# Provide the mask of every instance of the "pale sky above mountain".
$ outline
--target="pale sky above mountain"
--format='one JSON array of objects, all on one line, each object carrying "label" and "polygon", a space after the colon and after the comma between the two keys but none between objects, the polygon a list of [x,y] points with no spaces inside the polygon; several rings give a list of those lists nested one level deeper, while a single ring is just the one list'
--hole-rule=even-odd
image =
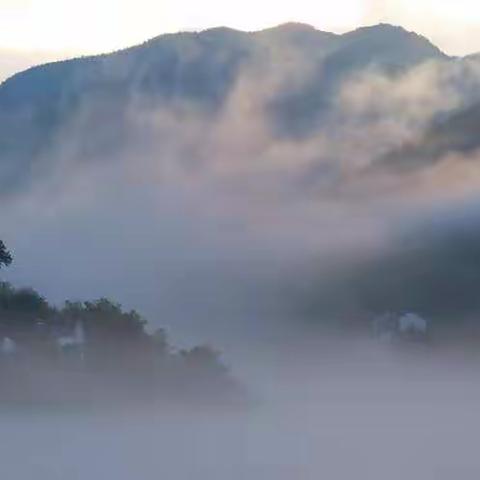
[{"label": "pale sky above mountain", "polygon": [[[398,24],[429,37],[438,46],[449,54],[462,55],[480,51],[480,1],[474,0],[330,0],[283,2],[271,0],[245,0],[239,1],[218,0],[19,0],[0,0],[0,79],[12,71],[24,66],[24,62],[13,59],[17,52],[19,59],[25,59],[34,52],[35,63],[53,58],[109,51],[131,45],[162,33],[183,30],[197,30],[222,25],[245,30],[256,30],[289,21],[305,22],[323,30],[342,32],[361,26],[382,22]],[[8,62],[3,52],[10,51]]]}]

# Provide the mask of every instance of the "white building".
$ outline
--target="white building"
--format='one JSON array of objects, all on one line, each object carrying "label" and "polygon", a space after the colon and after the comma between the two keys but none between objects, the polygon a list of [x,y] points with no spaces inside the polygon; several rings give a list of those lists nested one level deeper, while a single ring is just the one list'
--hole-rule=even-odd
[{"label": "white building", "polygon": [[423,318],[417,314],[413,313],[407,313],[399,318],[398,325],[398,329],[400,333],[406,335],[410,334],[417,335],[426,335],[428,331],[428,322]]},{"label": "white building", "polygon": [[400,315],[392,313],[388,313],[375,317],[372,321],[372,331],[375,338],[383,342],[392,342],[397,340],[424,341],[428,334],[429,325],[426,319],[415,313],[412,312]]}]

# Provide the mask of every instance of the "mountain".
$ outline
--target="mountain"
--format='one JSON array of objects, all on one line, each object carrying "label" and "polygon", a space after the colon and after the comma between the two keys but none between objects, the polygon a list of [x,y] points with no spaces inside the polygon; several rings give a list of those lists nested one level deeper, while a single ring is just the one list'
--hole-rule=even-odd
[{"label": "mountain", "polygon": [[475,104],[455,111],[430,126],[427,131],[414,141],[407,143],[376,160],[373,168],[379,168],[383,170],[389,170],[406,173],[426,168],[439,162],[449,154],[468,155],[474,154],[480,147],[480,102]]},{"label": "mountain", "polygon": [[324,32],[302,24],[286,24],[259,32],[247,33],[227,28],[217,28],[197,33],[183,33],[163,35],[137,46],[111,54],[80,58],[35,67],[11,77],[0,86],[0,187],[4,193],[24,181],[27,172],[39,169],[40,162],[47,166],[58,139],[67,136],[66,131],[74,125],[77,133],[77,143],[84,158],[115,155],[120,143],[129,133],[127,114],[133,102],[153,110],[169,108],[180,104],[189,106],[208,118],[213,118],[222,107],[241,78],[246,76],[254,83],[256,77],[271,78],[276,87],[264,98],[273,133],[281,138],[302,139],[315,133],[332,107],[332,101],[349,75],[373,68],[394,75],[430,60],[447,60],[446,56],[424,38],[398,27],[382,25],[360,29],[342,36]]},{"label": "mountain", "polygon": [[340,37],[341,47],[335,56],[341,58],[345,64],[353,68],[374,62],[395,67],[407,67],[433,59],[440,60],[449,58],[443,52],[424,37],[413,32],[409,32],[401,27],[385,24],[361,28]]},{"label": "mountain", "polygon": [[[330,47],[321,62],[316,63],[312,68],[313,72],[298,88],[282,92],[273,102],[275,122],[281,135],[300,137],[310,134],[321,124],[322,114],[330,109],[332,102],[345,80],[354,74],[360,73],[368,69],[374,69],[391,74],[400,74],[426,61],[446,61],[448,57],[426,39],[414,33],[408,32],[402,28],[382,24],[377,26],[361,28],[346,34],[337,36],[331,40]],[[311,59],[313,54],[306,52]]]},{"label": "mountain", "polygon": [[[437,116],[424,132],[420,131],[417,136],[379,158],[374,162],[373,167],[398,172],[410,172],[436,164],[450,154],[464,155],[468,156],[474,154],[480,147],[480,54],[475,54],[459,59],[452,59],[451,64],[457,75],[444,78],[444,83],[454,85],[462,91],[462,101],[454,108],[443,112]],[[455,95],[451,90],[449,95]]]}]

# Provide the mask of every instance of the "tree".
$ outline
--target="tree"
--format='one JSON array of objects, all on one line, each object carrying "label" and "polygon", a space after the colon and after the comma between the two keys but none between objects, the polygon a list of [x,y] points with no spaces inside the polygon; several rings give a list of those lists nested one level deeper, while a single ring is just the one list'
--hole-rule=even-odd
[{"label": "tree", "polygon": [[12,255],[11,254],[7,249],[3,241],[1,239],[0,242],[0,269],[3,267],[7,267],[12,263],[13,259]]},{"label": "tree", "polygon": [[228,372],[227,368],[221,361],[220,356],[220,352],[206,345],[201,346],[197,346],[189,350],[184,350],[180,353],[188,367],[197,373],[202,372],[211,376],[216,375],[222,376]]}]

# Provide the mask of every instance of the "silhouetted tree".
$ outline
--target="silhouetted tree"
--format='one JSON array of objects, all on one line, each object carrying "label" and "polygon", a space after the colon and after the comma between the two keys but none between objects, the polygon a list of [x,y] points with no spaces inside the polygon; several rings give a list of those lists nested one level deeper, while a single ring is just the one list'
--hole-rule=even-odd
[{"label": "silhouetted tree", "polygon": [[53,314],[53,310],[42,296],[34,290],[29,288],[16,289],[7,282],[0,282],[0,328],[5,328],[9,331],[28,330],[33,330],[39,321],[48,321]]},{"label": "silhouetted tree", "polygon": [[183,350],[181,353],[185,363],[188,367],[197,373],[203,372],[209,374],[222,375],[226,373],[227,369],[220,360],[220,352],[206,345],[196,346],[190,350]]},{"label": "silhouetted tree", "polygon": [[[121,305],[105,298],[88,302],[66,302],[63,308],[55,308],[33,289],[17,288],[6,282],[0,282],[0,339],[9,338],[19,347],[18,377],[25,383],[25,390],[20,389],[12,398],[22,401],[30,395],[36,398],[37,392],[32,392],[36,372],[49,371],[53,379],[58,372],[61,392],[51,391],[51,399],[56,402],[57,395],[63,399],[65,391],[70,399],[82,398],[86,395],[98,396],[99,400],[112,398],[110,393],[115,391],[115,398],[121,401],[131,399],[177,398],[182,401],[233,400],[239,391],[216,350],[207,346],[196,346],[189,350],[179,351],[170,345],[166,331],[161,328],[150,334],[146,328],[146,322],[141,315],[134,310],[124,310]],[[3,362],[0,354],[0,383],[11,381],[13,369],[18,365],[9,361]],[[82,329],[82,340],[75,344],[77,327]],[[28,377],[22,377],[25,365],[29,365]],[[0,394],[0,405],[4,394],[4,389]],[[72,373],[65,378],[64,372]],[[39,399],[44,394],[39,391]]]},{"label": "silhouetted tree", "polygon": [[11,254],[7,249],[3,241],[1,239],[0,242],[0,269],[3,267],[7,267],[12,263],[13,259],[12,255]]}]

